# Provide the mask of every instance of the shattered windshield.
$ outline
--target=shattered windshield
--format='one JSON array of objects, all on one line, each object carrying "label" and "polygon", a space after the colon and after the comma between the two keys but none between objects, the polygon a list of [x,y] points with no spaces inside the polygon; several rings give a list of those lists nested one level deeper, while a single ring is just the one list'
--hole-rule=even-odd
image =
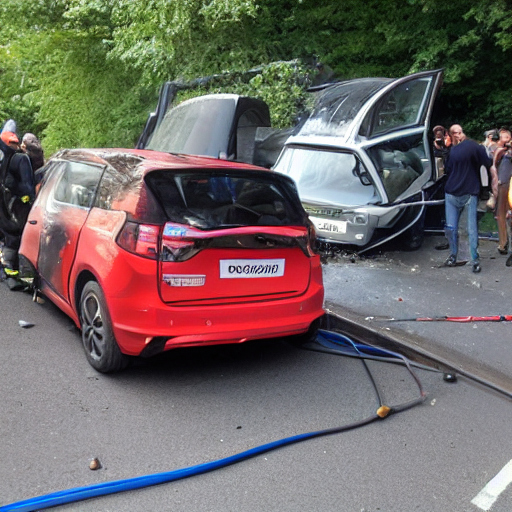
[{"label": "shattered windshield", "polygon": [[215,99],[199,97],[185,102],[168,110],[162,122],[156,129],[145,149],[167,152],[191,154],[218,158],[220,154],[226,152],[228,145],[230,132],[236,107],[236,97],[228,96],[221,98],[217,94]]},{"label": "shattered windshield", "polygon": [[354,154],[346,152],[289,146],[283,152],[274,170],[283,173],[295,180],[302,201],[310,201],[323,204],[334,204],[346,206],[357,206],[380,202],[378,194],[365,167]]},{"label": "shattered windshield", "polygon": [[377,78],[368,78],[344,82],[330,86],[318,93],[314,110],[300,131],[300,135],[318,135],[345,136],[349,126],[364,104],[379,90],[388,84],[393,79]]},{"label": "shattered windshield", "polygon": [[182,224],[186,224],[202,229],[215,229],[224,227],[249,226],[304,225],[304,214],[293,185],[272,174],[268,176],[252,176],[247,173],[242,174],[210,173],[176,173],[169,171],[156,171],[148,174],[146,178],[149,187],[158,198],[170,220]]}]

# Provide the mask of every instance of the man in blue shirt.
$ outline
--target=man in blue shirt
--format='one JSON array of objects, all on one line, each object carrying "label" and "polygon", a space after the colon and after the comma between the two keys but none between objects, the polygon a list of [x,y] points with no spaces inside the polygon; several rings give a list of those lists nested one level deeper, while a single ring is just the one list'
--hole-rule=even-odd
[{"label": "man in blue shirt", "polygon": [[478,235],[477,208],[481,184],[480,179],[480,169],[482,165],[489,169],[491,163],[483,146],[472,140],[467,138],[460,125],[454,125],[449,129],[453,144],[446,163],[446,169],[447,179],[445,187],[445,230],[450,248],[450,255],[444,265],[452,267],[457,265],[459,220],[464,207],[468,207],[468,233],[473,272],[477,273],[481,271],[478,250]]}]

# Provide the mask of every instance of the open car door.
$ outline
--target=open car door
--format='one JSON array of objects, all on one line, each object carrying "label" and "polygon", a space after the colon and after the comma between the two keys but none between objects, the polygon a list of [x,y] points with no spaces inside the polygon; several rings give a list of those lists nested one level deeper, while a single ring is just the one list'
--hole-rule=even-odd
[{"label": "open car door", "polygon": [[361,148],[372,162],[377,175],[373,177],[378,180],[382,187],[384,202],[390,204],[403,201],[431,185],[440,178],[434,162],[429,135],[430,121],[435,99],[442,83],[442,69],[414,74],[395,80],[378,92],[359,114],[354,125],[357,135],[362,141]]},{"label": "open car door", "polygon": [[331,85],[320,90],[314,110],[297,134],[288,139],[274,170],[288,175],[296,181],[301,200],[313,223],[321,241],[361,246],[362,252],[418,227],[419,237],[408,246],[414,249],[421,241],[427,204],[441,204],[443,199],[430,200],[434,190],[442,191],[442,182],[435,166],[429,135],[430,124],[434,103],[442,82],[443,71],[441,69],[413,74],[399,79],[375,78],[355,79]]}]

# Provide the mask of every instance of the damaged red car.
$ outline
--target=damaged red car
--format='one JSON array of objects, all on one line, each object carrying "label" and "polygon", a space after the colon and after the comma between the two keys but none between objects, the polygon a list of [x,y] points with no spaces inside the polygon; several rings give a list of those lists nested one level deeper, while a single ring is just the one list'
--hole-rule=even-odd
[{"label": "damaged red car", "polygon": [[314,229],[301,205],[294,183],[290,178],[256,166],[200,157],[168,154],[147,150],[82,149],[61,151],[47,163],[41,188],[29,216],[22,238],[20,257],[23,272],[32,271],[36,288],[70,316],[81,330],[84,349],[89,363],[99,372],[114,372],[126,367],[132,356],[151,356],[173,348],[243,342],[247,340],[291,336],[304,340],[314,332],[323,313],[323,286],[320,259],[315,250]]}]

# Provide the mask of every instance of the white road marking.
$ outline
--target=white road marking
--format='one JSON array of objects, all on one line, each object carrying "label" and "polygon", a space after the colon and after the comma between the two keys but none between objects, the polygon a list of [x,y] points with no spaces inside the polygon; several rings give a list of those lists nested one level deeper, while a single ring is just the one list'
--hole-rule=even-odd
[{"label": "white road marking", "polygon": [[499,496],[512,481],[512,460],[507,463],[497,475],[491,480],[486,485],[471,502],[478,507],[486,512],[489,511],[496,500]]}]

